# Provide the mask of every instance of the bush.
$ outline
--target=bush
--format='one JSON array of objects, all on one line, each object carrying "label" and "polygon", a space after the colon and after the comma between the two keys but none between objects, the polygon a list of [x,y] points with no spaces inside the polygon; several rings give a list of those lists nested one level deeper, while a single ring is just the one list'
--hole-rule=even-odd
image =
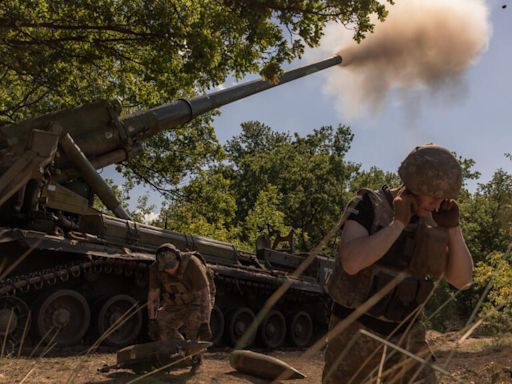
[{"label": "bush", "polygon": [[460,329],[464,326],[465,322],[464,316],[461,313],[459,299],[460,301],[460,293],[458,294],[445,280],[441,280],[438,286],[430,299],[427,303],[425,310],[424,320],[426,327],[441,332],[453,331]]}]

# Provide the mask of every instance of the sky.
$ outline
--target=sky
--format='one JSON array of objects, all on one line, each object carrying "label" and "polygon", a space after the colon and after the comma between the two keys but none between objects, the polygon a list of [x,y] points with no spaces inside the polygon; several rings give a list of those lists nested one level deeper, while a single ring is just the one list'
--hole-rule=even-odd
[{"label": "sky", "polygon": [[[375,166],[386,171],[396,171],[402,159],[417,145],[435,143],[446,147],[463,157],[472,159],[476,162],[474,170],[481,172],[481,178],[468,186],[473,192],[479,183],[487,183],[498,168],[511,172],[512,162],[503,155],[512,151],[512,132],[510,115],[512,111],[512,2],[488,0],[429,0],[435,3],[452,3],[462,12],[459,20],[464,20],[457,35],[462,38],[472,35],[482,35],[478,52],[471,52],[469,62],[459,65],[454,81],[441,81],[441,85],[418,82],[408,83],[402,79],[393,79],[378,99],[367,102],[359,99],[357,83],[349,83],[352,67],[334,67],[249,97],[220,108],[221,115],[214,119],[214,128],[221,144],[241,132],[240,125],[243,121],[257,120],[279,131],[305,135],[322,126],[343,124],[350,126],[355,137],[345,160],[360,163],[365,170]],[[332,56],[337,52],[335,38],[340,33],[340,45],[346,44],[349,31],[331,24],[326,31],[326,37],[319,47],[307,50],[303,58],[284,67],[290,69]],[[438,64],[440,59],[452,66],[456,65],[450,56],[452,50],[462,51],[464,43],[456,40],[447,44],[443,35],[428,33],[440,41],[435,44],[448,46],[449,52],[440,50],[433,61]],[[156,192],[145,190],[150,196],[150,202],[158,206],[161,199]],[[413,45],[406,48],[411,55],[421,56],[422,52]],[[464,13],[472,11],[465,6],[476,6],[477,11],[476,20]],[[249,76],[242,81],[253,80],[256,76]],[[367,83],[376,80],[369,77],[364,79]],[[233,82],[229,81],[224,86],[232,86]]]}]

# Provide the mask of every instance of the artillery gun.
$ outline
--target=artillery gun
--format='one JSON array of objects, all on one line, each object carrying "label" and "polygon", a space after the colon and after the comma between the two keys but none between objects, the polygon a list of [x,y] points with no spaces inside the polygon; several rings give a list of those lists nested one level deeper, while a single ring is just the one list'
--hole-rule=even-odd
[{"label": "artillery gun", "polygon": [[[275,250],[263,241],[255,253],[240,252],[232,244],[134,222],[120,205],[113,192],[96,170],[134,157],[140,152],[143,141],[165,130],[169,130],[213,109],[275,86],[341,63],[341,56],[332,58],[284,73],[277,85],[258,80],[188,100],[184,99],[126,116],[121,116],[121,105],[116,101],[98,101],[13,124],[0,127],[0,340],[3,346],[50,340],[62,346],[79,344],[105,333],[104,343],[116,347],[126,346],[144,338],[146,324],[143,307],[146,302],[149,266],[154,260],[154,251],[162,242],[173,242],[179,249],[199,252],[214,271],[217,288],[216,305],[212,313],[213,342],[235,345],[272,292],[284,282],[291,280],[290,273],[304,260],[304,255]],[[263,346],[272,349],[283,345],[286,334],[291,345],[302,347],[311,342],[315,330],[326,324],[325,307],[328,299],[322,287],[333,267],[333,259],[319,255],[300,278],[292,278],[290,289],[262,321],[258,331]],[[91,206],[94,193],[117,217],[102,214]],[[123,324],[113,332],[105,332],[121,318]]]}]

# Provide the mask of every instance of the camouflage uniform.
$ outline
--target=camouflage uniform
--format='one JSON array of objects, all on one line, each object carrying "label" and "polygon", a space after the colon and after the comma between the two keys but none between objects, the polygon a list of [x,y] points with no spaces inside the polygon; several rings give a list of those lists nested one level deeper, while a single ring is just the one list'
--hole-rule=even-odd
[{"label": "camouflage uniform", "polygon": [[166,341],[183,339],[182,333],[186,334],[186,339],[196,341],[197,339],[197,332],[202,321],[201,320],[200,312],[201,312],[200,306],[196,305],[185,305],[179,306],[169,305],[165,305],[157,311],[157,321],[159,326],[160,338]]},{"label": "camouflage uniform", "polygon": [[[323,374],[323,383],[335,384],[362,383],[369,377],[375,377],[382,357],[382,344],[378,341],[360,333],[348,351],[343,352],[354,336],[362,329],[384,338],[410,313],[422,303],[430,292],[433,285],[431,281],[411,276],[401,282],[397,288],[387,295],[358,320],[353,322],[339,334],[329,340],[325,354],[325,364]],[[335,328],[338,323],[377,291],[387,282],[391,280],[392,274],[383,282],[378,283],[384,271],[396,271],[407,269],[406,265],[417,265],[414,257],[404,254],[403,248],[412,248],[408,242],[418,231],[418,223],[408,225],[397,242],[402,245],[391,250],[375,264],[364,269],[355,275],[349,275],[344,271],[338,258],[331,278],[326,287],[334,303],[329,325],[329,331]],[[373,207],[374,215],[369,233],[375,232],[391,221],[393,212],[386,200],[386,194],[383,190],[376,192],[362,190],[363,200],[358,200],[356,207],[363,212],[365,204]],[[415,322],[408,331],[406,326],[387,340],[395,344],[403,337],[399,346],[414,353],[425,353],[424,358],[428,359],[431,354],[425,339],[425,330],[421,322]],[[424,366],[416,377],[414,383],[433,384],[437,382],[432,368]],[[399,364],[404,357],[401,352],[395,352],[391,348],[387,348],[385,365],[383,371]],[[383,378],[386,383],[398,374],[402,376],[400,383],[407,383],[418,368],[417,364],[407,372],[394,371],[388,376]],[[436,264],[445,262],[444,257],[432,255],[428,260],[432,262],[417,268],[437,272]],[[375,350],[379,350],[362,368],[356,377],[352,378],[364,362]],[[415,292],[416,296],[405,297],[397,292]],[[334,308],[343,308],[346,313],[342,316],[335,313]]]},{"label": "camouflage uniform", "polygon": [[[373,377],[372,383],[376,383],[377,372],[382,358],[383,348],[380,342],[360,333],[351,348],[345,351],[352,339],[361,328],[375,334],[372,330],[366,327],[358,321],[354,321],[346,329],[331,340],[328,340],[328,345],[325,354],[325,364],[322,383],[327,384],[360,384]],[[391,343],[396,344],[428,361],[431,353],[425,340],[425,327],[417,321],[407,333],[400,345],[399,342],[403,334],[394,335],[388,339]],[[436,383],[435,373],[432,368],[417,363],[405,373],[399,369],[390,371],[388,375],[383,377],[383,383],[391,381],[394,377],[401,376],[399,383],[409,383],[411,378],[415,377],[413,383],[432,384]],[[383,372],[399,364],[405,359],[403,353],[394,353],[391,348],[386,348],[386,357],[393,353],[386,361]],[[329,325],[329,332],[342,320],[332,313]],[[371,358],[363,367],[362,364],[373,354]],[[344,353],[340,362],[336,360]],[[386,336],[376,334],[382,338]]]},{"label": "camouflage uniform", "polygon": [[[328,330],[333,330],[340,321],[348,316],[360,305],[372,296],[401,271],[408,276],[358,319],[329,341],[326,349],[323,382],[335,384],[362,383],[371,377],[375,380],[380,364],[384,360],[382,382],[398,382],[393,379],[400,378],[400,383],[411,383],[436,384],[434,369],[410,360],[406,364],[400,365],[407,357],[389,347],[383,357],[383,343],[358,332],[362,329],[384,338],[395,344],[429,361],[432,356],[425,339],[425,329],[420,322],[409,323],[410,327],[400,327],[396,333],[391,330],[396,327],[424,302],[433,288],[432,278],[437,278],[443,275],[446,264],[448,237],[447,229],[441,226],[430,226],[421,218],[416,217],[404,228],[399,237],[383,256],[373,264],[350,276],[342,267],[340,258],[336,259],[334,270],[326,287],[334,303]],[[425,145],[414,149],[401,164],[398,172],[407,188],[414,193],[445,199],[456,197],[462,185],[462,169],[454,157],[447,149],[434,145]],[[379,191],[361,190],[359,195],[348,208],[353,211],[348,219],[356,221],[372,235],[391,223],[394,216],[393,197],[386,187]]]},{"label": "camouflage uniform", "polygon": [[[182,339],[183,338],[179,331],[181,330],[189,340],[197,340],[197,335],[199,327],[202,322],[202,314],[205,309],[202,306],[198,292],[209,285],[206,267],[199,258],[191,254],[183,254],[176,276],[170,276],[167,272],[158,270],[156,264],[151,267],[150,272],[150,289],[161,289],[162,302],[160,307],[157,312],[157,321],[159,326],[160,338],[164,340]],[[212,303],[208,303],[210,311]]]}]

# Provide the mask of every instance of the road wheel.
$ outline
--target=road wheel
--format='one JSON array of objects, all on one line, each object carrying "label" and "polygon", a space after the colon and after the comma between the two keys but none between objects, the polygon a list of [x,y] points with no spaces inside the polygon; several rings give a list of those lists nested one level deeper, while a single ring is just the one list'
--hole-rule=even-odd
[{"label": "road wheel", "polygon": [[2,352],[11,352],[15,346],[17,346],[24,341],[23,340],[29,328],[31,319],[30,314],[30,310],[27,304],[22,300],[14,296],[0,297],[0,339],[2,342]]},{"label": "road wheel", "polygon": [[36,310],[35,321],[36,330],[40,337],[56,343],[60,346],[67,346],[76,344],[80,342],[84,336],[90,324],[90,310],[86,299],[81,294],[73,290],[64,289],[51,292],[39,300],[40,304]]},{"label": "road wheel", "polygon": [[259,341],[263,347],[270,349],[274,349],[278,348],[282,346],[286,337],[286,321],[283,315],[280,311],[276,310],[271,310],[265,317],[262,321],[258,329]]},{"label": "road wheel", "polygon": [[[141,311],[135,309],[137,306],[137,300],[128,295],[115,295],[104,301],[100,308],[96,321],[99,335],[105,335],[104,343],[111,346],[120,347],[126,346],[135,342],[141,330],[143,322]],[[137,311],[127,318],[126,317],[127,312]],[[114,326],[115,330],[109,329]],[[125,320],[120,320],[122,318]]]},{"label": "road wheel", "polygon": [[288,333],[289,339],[293,346],[301,348],[308,346],[311,342],[313,334],[313,322],[310,315],[304,311],[299,311],[294,314],[290,319],[288,329]]},{"label": "road wheel", "polygon": [[227,324],[226,333],[228,343],[232,346],[236,346],[238,348],[243,348],[252,344],[256,336],[256,332],[252,332],[252,334],[245,334],[254,320],[255,316],[251,309],[247,307],[240,307],[230,313]]},{"label": "road wheel", "polygon": [[212,331],[212,337],[211,341],[214,346],[218,346],[223,336],[224,331],[225,323],[224,315],[222,311],[218,306],[214,306],[214,307],[211,313],[210,322],[210,327]]}]

